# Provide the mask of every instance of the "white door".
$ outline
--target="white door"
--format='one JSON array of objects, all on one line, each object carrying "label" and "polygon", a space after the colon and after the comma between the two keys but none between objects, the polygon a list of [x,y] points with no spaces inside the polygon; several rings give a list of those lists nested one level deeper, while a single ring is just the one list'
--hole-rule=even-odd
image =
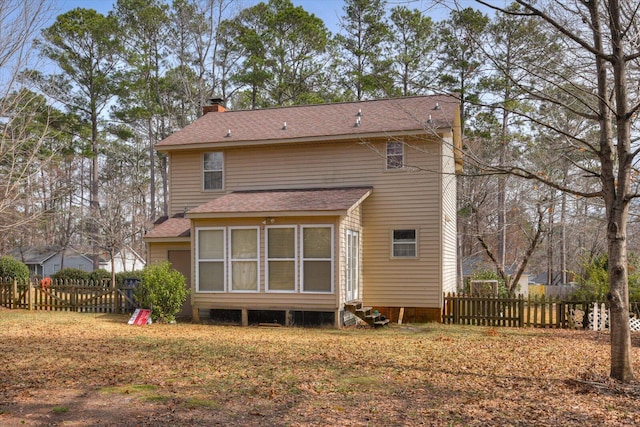
[{"label": "white door", "polygon": [[359,232],[351,230],[346,230],[346,290],[346,297],[347,301],[357,300],[359,296],[359,289],[358,285],[359,281]]}]

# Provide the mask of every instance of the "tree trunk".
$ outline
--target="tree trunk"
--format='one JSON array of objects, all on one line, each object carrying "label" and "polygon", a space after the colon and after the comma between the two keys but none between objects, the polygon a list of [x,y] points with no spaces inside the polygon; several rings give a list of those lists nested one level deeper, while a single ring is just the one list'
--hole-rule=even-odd
[{"label": "tree trunk", "polygon": [[[630,197],[630,182],[633,159],[631,147],[630,122],[628,105],[627,64],[625,57],[625,30],[621,28],[620,5],[618,0],[609,0],[610,24],[614,83],[616,130],[616,152],[606,152],[602,155],[608,154],[606,166],[612,169],[605,171],[604,163],[602,180],[609,179],[604,185],[604,193],[608,216],[608,243],[610,291],[608,295],[610,306],[611,356],[611,377],[626,382],[631,381],[634,376],[630,360],[631,349],[629,313],[627,250],[627,226]],[[607,120],[608,136],[614,136],[611,127],[611,120]],[[607,118],[611,117],[612,113],[610,109],[607,113]],[[617,162],[617,167],[612,166]]]},{"label": "tree trunk", "polygon": [[607,296],[610,306],[611,355],[611,376],[625,382],[632,380],[634,376],[630,359],[631,342],[629,320],[629,311],[626,239],[623,237],[626,232],[626,212],[622,211],[618,216],[618,220],[610,222],[608,234],[609,249],[609,268],[610,290]]},{"label": "tree trunk", "polygon": [[156,219],[156,199],[155,176],[155,140],[153,131],[152,118],[148,118],[148,129],[149,147],[148,147],[150,171],[150,210],[149,214],[152,221]]},{"label": "tree trunk", "polygon": [[560,240],[561,244],[560,251],[560,259],[561,279],[563,285],[568,283],[567,273],[566,244],[566,200],[567,196],[566,193],[562,193],[561,199],[560,234]]},{"label": "tree trunk", "polygon": [[90,203],[90,210],[91,220],[90,231],[92,243],[92,256],[93,270],[97,270],[99,267],[99,241],[98,228],[96,223],[99,213],[99,203],[98,199],[99,195],[99,190],[98,183],[99,177],[98,146],[98,130],[97,126],[98,118],[94,108],[91,115],[92,125],[92,171],[91,180]]}]

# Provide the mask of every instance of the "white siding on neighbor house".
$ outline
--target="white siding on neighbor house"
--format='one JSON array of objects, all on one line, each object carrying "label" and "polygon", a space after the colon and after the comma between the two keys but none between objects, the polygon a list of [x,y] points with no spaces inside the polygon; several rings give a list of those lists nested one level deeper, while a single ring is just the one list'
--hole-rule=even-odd
[{"label": "white siding on neighbor house", "polygon": [[[125,272],[129,272],[143,269],[146,263],[138,257],[133,251],[129,250],[118,251],[114,257],[114,269],[116,273]],[[111,261],[104,262],[103,268],[108,271],[111,272],[112,265]]]},{"label": "white siding on neighbor house", "polygon": [[[202,191],[202,151],[172,152],[170,156],[171,168],[170,177],[171,215],[200,205],[228,191],[294,188],[313,188],[359,186],[373,186],[373,193],[362,203],[362,225],[361,242],[362,272],[360,276],[363,299],[367,305],[406,307],[441,307],[443,271],[442,259],[443,215],[440,198],[443,191],[442,177],[441,144],[438,140],[419,141],[413,138],[405,147],[405,162],[409,167],[399,170],[386,171],[386,139],[370,142],[360,141],[266,146],[224,150],[225,180],[223,192]],[[391,234],[394,229],[418,229],[418,257],[414,259],[391,259]],[[309,294],[301,294],[299,299],[281,294],[259,295],[266,305],[272,298],[280,304],[290,297],[301,303],[315,303]],[[245,303],[247,295],[230,295],[218,300],[221,306],[227,302],[238,305]],[[336,241],[343,243],[342,227],[335,227]],[[338,295],[331,304],[337,305],[344,296]],[[336,254],[336,262],[342,261]],[[321,304],[329,304],[325,298]]]}]

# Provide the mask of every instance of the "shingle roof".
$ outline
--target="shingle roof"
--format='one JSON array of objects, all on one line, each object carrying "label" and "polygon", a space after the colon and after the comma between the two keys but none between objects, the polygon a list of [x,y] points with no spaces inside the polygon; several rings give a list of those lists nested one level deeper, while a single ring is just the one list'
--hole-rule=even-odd
[{"label": "shingle roof", "polygon": [[[49,246],[47,247],[40,247],[16,248],[8,252],[9,255],[29,265],[34,264],[41,264],[45,262],[56,255],[64,253],[65,258],[77,257],[79,256],[91,260],[92,254],[84,253],[77,249],[69,247],[63,249],[61,246]],[[99,260],[104,260],[103,256],[99,256]]]},{"label": "shingle roof", "polygon": [[157,144],[158,149],[186,148],[195,144],[209,144],[214,143],[239,144],[251,142],[330,137],[355,137],[369,134],[420,131],[427,129],[451,128],[458,110],[458,99],[447,95],[434,95],[367,101],[274,108],[270,109],[215,112],[207,113],[188,126],[176,132]]},{"label": "shingle roof", "polygon": [[372,187],[350,187],[348,188],[311,189],[285,190],[247,191],[230,193],[188,211],[187,216],[191,217],[203,214],[217,214],[221,216],[229,216],[241,214],[288,213],[302,212],[319,213],[332,213],[346,211],[367,196],[372,192]]},{"label": "shingle roof", "polygon": [[145,238],[165,238],[186,237],[190,237],[190,220],[185,218],[170,218],[160,224],[154,226],[154,228],[145,235]]}]

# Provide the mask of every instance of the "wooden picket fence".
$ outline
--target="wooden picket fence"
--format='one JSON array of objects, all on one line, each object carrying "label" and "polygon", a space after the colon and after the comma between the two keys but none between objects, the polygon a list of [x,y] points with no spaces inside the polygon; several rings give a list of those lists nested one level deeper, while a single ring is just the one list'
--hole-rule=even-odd
[{"label": "wooden picket fence", "polygon": [[[442,322],[448,324],[518,327],[561,328],[588,327],[586,320],[593,309],[594,301],[570,301],[555,297],[535,296],[524,297],[523,295],[510,297],[486,296],[475,296],[464,294],[447,293],[444,297],[444,304],[442,312]],[[572,315],[577,312],[583,313],[584,323],[576,322]]]},{"label": "wooden picket fence", "polygon": [[0,306],[11,309],[41,310],[50,311],[68,311],[94,313],[123,313],[132,312],[137,306],[134,296],[135,283],[126,283],[122,286],[112,287],[109,280],[99,281],[51,281],[51,283],[35,283],[31,282],[23,283],[13,279],[0,279]]}]

